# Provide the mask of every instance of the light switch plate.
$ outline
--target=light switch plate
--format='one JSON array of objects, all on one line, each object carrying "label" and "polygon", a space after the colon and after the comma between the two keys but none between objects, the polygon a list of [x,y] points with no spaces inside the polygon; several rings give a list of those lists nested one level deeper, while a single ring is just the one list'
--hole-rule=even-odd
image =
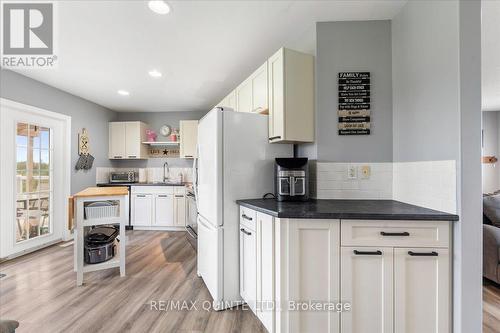
[{"label": "light switch plate", "polygon": [[364,179],[369,179],[371,175],[371,167],[368,165],[365,165],[361,166],[361,178]]},{"label": "light switch plate", "polygon": [[349,165],[348,167],[347,174],[347,178],[350,179],[357,179],[357,167],[353,165]]}]

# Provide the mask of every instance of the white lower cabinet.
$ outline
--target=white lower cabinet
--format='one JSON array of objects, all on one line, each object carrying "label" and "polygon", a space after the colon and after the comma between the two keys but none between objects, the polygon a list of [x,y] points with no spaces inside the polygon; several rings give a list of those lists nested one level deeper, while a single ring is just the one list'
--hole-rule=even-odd
[{"label": "white lower cabinet", "polygon": [[186,210],[187,208],[186,203],[186,199],[185,195],[181,195],[177,194],[174,196],[173,203],[174,212],[173,210],[174,223],[172,223],[176,226],[184,227],[186,224]]},{"label": "white lower cabinet", "polygon": [[450,309],[451,303],[450,287],[451,283],[449,250],[440,248],[395,248],[394,271],[395,295],[394,300],[394,313],[395,333],[450,333]]},{"label": "white lower cabinet", "polygon": [[186,223],[186,204],[185,189],[182,187],[156,186],[133,186],[131,190],[131,224],[135,227],[147,229],[155,229],[170,228],[175,231],[181,227],[185,227]]},{"label": "white lower cabinet", "polygon": [[132,194],[132,199],[131,210],[132,208],[131,217],[131,225],[136,226],[151,226],[153,219],[153,195],[149,194]]},{"label": "white lower cabinet", "polygon": [[154,197],[155,217],[153,221],[152,225],[157,226],[170,226],[174,225],[174,199],[172,194],[156,194]]},{"label": "white lower cabinet", "polygon": [[256,279],[257,275],[256,270],[257,255],[256,250],[256,234],[254,229],[247,224],[240,223],[240,295],[245,301],[255,314],[256,312],[256,305],[257,283]]},{"label": "white lower cabinet", "polygon": [[393,294],[394,290],[393,279],[393,248],[387,248],[341,247],[341,293],[342,301],[351,304],[351,311],[343,312],[341,316],[341,333],[393,333]]},{"label": "white lower cabinet", "polygon": [[[450,222],[412,221],[404,229],[405,221],[372,221],[370,226],[367,221],[312,219],[294,219],[276,218],[241,206],[240,214],[240,294],[269,332],[396,333],[451,333],[451,305]],[[309,308],[311,304],[322,304],[339,306],[340,301],[344,311],[340,312]],[[347,302],[351,310],[345,311]],[[440,244],[436,248],[429,244]],[[360,238],[367,238],[361,243]]]},{"label": "white lower cabinet", "polygon": [[256,310],[256,314],[268,332],[275,332],[275,314],[274,310],[275,292],[275,276],[274,272],[275,268],[274,251],[275,242],[274,221],[273,217],[269,215],[261,213],[256,214],[257,222],[256,228],[257,230],[257,246],[256,250],[257,256],[257,294],[256,298],[257,302]]}]

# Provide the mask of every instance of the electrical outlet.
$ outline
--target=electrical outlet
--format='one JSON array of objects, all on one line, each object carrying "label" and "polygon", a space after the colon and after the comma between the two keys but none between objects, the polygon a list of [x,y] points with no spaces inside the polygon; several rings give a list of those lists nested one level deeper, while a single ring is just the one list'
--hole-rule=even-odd
[{"label": "electrical outlet", "polygon": [[369,179],[371,175],[371,167],[369,165],[365,165],[361,167],[361,178],[364,179]]},{"label": "electrical outlet", "polygon": [[357,179],[357,170],[356,166],[352,165],[349,165],[348,167],[347,174],[347,178],[350,179]]}]

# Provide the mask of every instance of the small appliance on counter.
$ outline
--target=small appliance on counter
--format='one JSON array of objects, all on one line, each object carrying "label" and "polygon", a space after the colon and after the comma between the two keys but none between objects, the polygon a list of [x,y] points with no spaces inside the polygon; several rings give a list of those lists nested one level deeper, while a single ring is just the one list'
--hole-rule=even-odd
[{"label": "small appliance on counter", "polygon": [[95,264],[107,261],[114,257],[116,247],[114,242],[119,232],[118,228],[111,226],[99,226],[90,230],[85,237],[84,254],[84,260],[86,264]]},{"label": "small appliance on counter", "polygon": [[110,180],[109,178],[110,183],[135,183],[139,181],[139,176],[138,172],[134,171],[127,171],[123,172],[110,172]]},{"label": "small appliance on counter", "polygon": [[277,201],[307,201],[309,198],[309,181],[308,158],[275,158],[275,193]]}]

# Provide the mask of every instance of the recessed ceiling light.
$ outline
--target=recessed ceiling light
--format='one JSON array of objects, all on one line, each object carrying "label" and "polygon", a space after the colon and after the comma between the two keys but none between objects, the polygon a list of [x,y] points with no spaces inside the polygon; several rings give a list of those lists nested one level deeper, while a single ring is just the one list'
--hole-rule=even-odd
[{"label": "recessed ceiling light", "polygon": [[156,13],[161,14],[168,14],[170,11],[170,7],[165,1],[157,0],[152,0],[148,2],[148,7],[153,11]]},{"label": "recessed ceiling light", "polygon": [[126,96],[130,95],[131,94],[127,91],[123,90],[118,90],[117,92],[119,95]]},{"label": "recessed ceiling light", "polygon": [[148,72],[150,76],[155,78],[162,77],[162,73],[157,70],[152,70]]}]

